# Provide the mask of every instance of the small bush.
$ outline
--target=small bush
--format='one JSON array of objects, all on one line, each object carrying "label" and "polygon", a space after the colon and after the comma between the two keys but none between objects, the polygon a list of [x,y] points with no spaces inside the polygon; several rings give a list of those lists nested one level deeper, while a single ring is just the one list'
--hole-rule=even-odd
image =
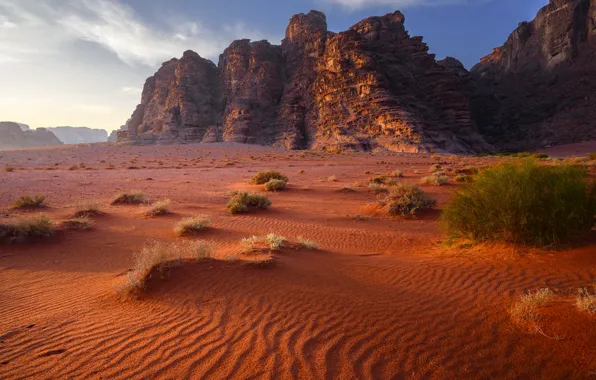
[{"label": "small bush", "polygon": [[388,188],[386,185],[382,184],[374,183],[370,183],[368,186],[369,190],[377,194],[384,193],[388,192]]},{"label": "small bush", "polygon": [[[578,295],[576,299],[575,305],[579,310],[592,313],[596,313],[596,293],[591,295],[587,288],[579,289]],[[596,285],[594,285],[594,289],[596,292]]]},{"label": "small bush", "polygon": [[81,216],[62,222],[62,227],[66,229],[87,230],[91,228],[95,224],[93,220],[86,216]]},{"label": "small bush", "polygon": [[429,169],[429,173],[433,173],[438,171],[442,169],[442,166],[439,164],[433,164]]},{"label": "small bush", "polygon": [[473,176],[467,175],[459,175],[455,176],[455,181],[461,183],[469,183],[473,182]]},{"label": "small bush", "polygon": [[284,247],[287,239],[282,236],[272,233],[262,236],[252,236],[241,240],[241,244],[243,248],[242,253],[251,253],[257,251],[269,250],[270,251],[276,251]]},{"label": "small bush", "polygon": [[265,190],[270,191],[280,191],[285,189],[287,184],[285,181],[276,179],[272,179],[265,183]]},{"label": "small bush", "polygon": [[135,192],[131,193],[123,193],[117,194],[111,203],[112,205],[121,204],[137,204],[144,203],[145,201],[145,197],[143,193],[139,192]]},{"label": "small bush", "polygon": [[549,157],[549,155],[545,153],[538,153],[531,155],[532,158],[539,159],[545,159]]},{"label": "small bush", "polygon": [[35,208],[44,206],[45,196],[41,195],[38,195],[33,198],[29,196],[23,196],[13,203],[12,208]]},{"label": "small bush", "polygon": [[398,170],[395,170],[390,174],[394,177],[399,178],[403,178],[404,176],[402,171]]},{"label": "small bush", "polygon": [[388,214],[393,215],[400,215],[404,216],[409,215],[414,215],[416,212],[432,208],[436,203],[436,201],[428,196],[424,191],[414,184],[403,183],[391,188],[385,198],[379,201],[380,205],[385,208]]},{"label": "small bush", "polygon": [[289,178],[284,175],[282,175],[279,171],[269,170],[271,171],[260,172],[252,178],[252,183],[255,184],[264,184],[268,182],[272,179],[281,180],[288,183],[288,179]]},{"label": "small bush", "polygon": [[100,207],[99,203],[92,201],[81,201],[74,204],[75,210],[73,217],[75,218],[93,216],[101,214]]},{"label": "small bush", "polygon": [[477,241],[497,241],[544,246],[567,242],[580,233],[591,229],[596,223],[596,184],[587,180],[587,172],[585,168],[573,165],[547,166],[538,165],[534,160],[526,160],[520,163],[504,163],[496,167],[487,169],[477,176],[474,182],[464,186],[445,209],[442,218],[445,227],[452,236],[468,238]]},{"label": "small bush", "polygon": [[520,300],[516,303],[513,306],[510,310],[510,314],[515,321],[536,321],[538,317],[535,311],[536,308],[544,306],[551,301],[554,296],[551,290],[547,288],[543,288],[533,293],[529,292],[525,295],[521,296]]},{"label": "small bush", "polygon": [[387,182],[388,177],[384,175],[380,175],[382,176],[376,176],[370,179],[369,182],[371,184],[385,184],[386,180]]},{"label": "small bush", "polygon": [[421,184],[426,185],[438,186],[442,186],[448,184],[449,180],[449,177],[445,175],[435,173],[435,174],[430,176],[424,177],[421,180]]},{"label": "small bush", "polygon": [[182,236],[190,233],[194,233],[205,229],[210,226],[211,222],[208,216],[204,215],[196,215],[198,216],[188,217],[184,218],[174,225],[174,231],[178,236]]},{"label": "small bush", "polygon": [[142,214],[149,217],[153,217],[167,214],[170,212],[169,207],[171,203],[170,199],[166,199],[164,200],[158,201],[150,205],[143,210]]},{"label": "small bush", "polygon": [[267,197],[267,196],[254,193],[240,192],[230,199],[226,207],[232,214],[241,213],[247,212],[250,207],[265,209],[271,205],[271,201]]},{"label": "small bush", "polygon": [[22,243],[27,241],[50,237],[54,234],[54,223],[50,218],[40,213],[39,215],[31,217],[19,218],[13,221],[9,221],[8,223],[0,223],[0,240],[9,243]]},{"label": "small bush", "polygon": [[475,167],[467,167],[460,169],[456,169],[455,172],[457,174],[471,175],[475,175],[479,173],[479,169]]}]

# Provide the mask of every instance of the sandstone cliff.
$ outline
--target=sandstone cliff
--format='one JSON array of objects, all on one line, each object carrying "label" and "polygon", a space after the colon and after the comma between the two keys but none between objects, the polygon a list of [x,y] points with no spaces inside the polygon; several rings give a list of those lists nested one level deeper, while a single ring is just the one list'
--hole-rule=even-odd
[{"label": "sandstone cliff", "polygon": [[51,127],[46,129],[52,132],[61,141],[65,144],[96,143],[106,142],[108,138],[107,130],[99,129],[93,129],[86,127],[74,127],[63,126],[59,127]]},{"label": "sandstone cliff", "polygon": [[23,130],[19,124],[11,122],[0,122],[0,149],[4,149],[21,148],[42,146],[61,145],[62,143],[53,133],[43,128],[34,129],[34,130],[29,129]]},{"label": "sandstone cliff", "polygon": [[542,8],[533,21],[521,23],[502,47],[497,48],[471,70],[473,116],[482,134],[491,142],[505,149],[515,150],[554,144],[563,144],[596,139],[596,67],[594,63],[596,50],[596,0],[551,0],[549,4]]},{"label": "sandstone cliff", "polygon": [[366,19],[340,34],[328,32],[325,15],[317,11],[292,16],[281,46],[274,46],[265,41],[253,42],[246,40],[234,41],[221,55],[218,67],[188,50],[180,60],[174,59],[167,62],[145,84],[141,101],[127,125],[127,130],[118,132],[118,141],[135,144],[227,141],[280,145],[291,149],[312,148],[336,148],[361,150],[382,149],[413,152],[426,151],[475,152],[492,149],[477,132],[471,116],[466,78],[453,69],[454,62],[438,63],[420,37],[410,37],[404,27],[404,16],[400,12]]}]

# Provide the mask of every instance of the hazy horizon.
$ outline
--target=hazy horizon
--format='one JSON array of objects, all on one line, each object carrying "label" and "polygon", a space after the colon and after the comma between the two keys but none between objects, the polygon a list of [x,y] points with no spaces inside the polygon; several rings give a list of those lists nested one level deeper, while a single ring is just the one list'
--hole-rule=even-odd
[{"label": "hazy horizon", "polygon": [[439,60],[449,55],[459,59],[469,68],[483,56],[502,44],[520,21],[531,20],[539,8],[546,4],[548,0],[529,0],[521,6],[517,0],[291,0],[282,4],[269,0],[263,1],[266,5],[257,6],[236,0],[221,0],[216,4],[201,1],[175,0],[167,3],[156,0],[77,0],[0,0],[0,79],[3,84],[0,96],[0,119],[26,124],[33,128],[63,126],[83,126],[111,131],[120,127],[130,116],[139,102],[143,84],[159,67],[161,63],[190,49],[215,62],[217,58],[234,39],[249,38],[256,40],[266,39],[279,45],[291,15],[317,9],[326,13],[330,30],[338,32],[346,29],[361,19],[400,10],[406,15],[406,27],[412,35],[421,35]]}]

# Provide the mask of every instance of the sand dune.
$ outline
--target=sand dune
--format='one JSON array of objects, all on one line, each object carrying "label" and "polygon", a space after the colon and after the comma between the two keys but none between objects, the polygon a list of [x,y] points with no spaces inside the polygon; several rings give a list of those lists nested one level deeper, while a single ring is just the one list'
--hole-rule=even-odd
[{"label": "sand dune", "polygon": [[[596,240],[563,251],[508,254],[496,247],[462,255],[443,251],[437,211],[430,211],[415,219],[390,218],[373,214],[366,206],[377,198],[364,187],[370,176],[401,168],[407,182],[418,182],[434,159],[417,155],[378,156],[365,154],[331,155],[303,155],[262,148],[243,150],[234,146],[136,147],[127,148],[105,145],[4,152],[0,164],[20,166],[13,173],[0,172],[0,206],[5,207],[18,195],[44,193],[48,199],[47,214],[58,220],[67,218],[76,199],[100,199],[106,212],[91,231],[61,231],[53,239],[27,245],[0,245],[0,378],[102,378],[107,379],[158,378],[382,379],[391,378],[583,378],[596,371],[596,319],[567,302],[577,289],[596,280]],[[149,290],[138,300],[121,300],[113,288],[133,264],[133,253],[140,250],[149,238],[175,242],[172,226],[180,218],[198,213],[211,215],[212,227],[199,235],[182,238],[215,240],[218,250],[215,259],[174,267],[168,280],[150,279]],[[228,190],[260,188],[247,183],[254,171],[278,168],[291,178],[288,191],[271,194],[272,208],[243,215],[231,215],[224,209]],[[240,253],[240,238],[274,232],[294,240],[300,235],[320,243],[321,250],[284,249],[274,254],[275,266],[268,268],[251,267],[244,262],[224,259]],[[560,301],[541,310],[541,333],[513,323],[506,311],[521,293],[547,286],[557,293]],[[115,191],[139,188],[151,199],[172,198],[172,214],[157,218],[141,217],[137,206],[106,206]],[[457,185],[424,188],[443,205]],[[356,193],[340,193],[338,188],[362,182]],[[98,170],[66,169],[79,163]],[[466,160],[482,166],[493,158]],[[116,168],[103,171],[111,160]],[[448,159],[456,167],[462,159]],[[335,174],[338,183],[325,180]],[[125,169],[132,164],[141,169]]]}]

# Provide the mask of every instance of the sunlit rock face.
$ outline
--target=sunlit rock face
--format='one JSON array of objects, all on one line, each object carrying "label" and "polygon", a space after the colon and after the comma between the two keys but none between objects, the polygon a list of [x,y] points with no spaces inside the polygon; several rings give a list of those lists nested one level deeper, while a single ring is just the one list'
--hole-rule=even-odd
[{"label": "sunlit rock face", "polygon": [[596,67],[594,58],[596,51],[596,0],[553,0],[540,10],[533,21],[521,23],[502,47],[498,47],[471,70],[473,116],[481,132],[487,140],[505,149],[528,149],[546,145],[570,143],[596,139]]},{"label": "sunlit rock face", "polygon": [[404,16],[399,12],[363,20],[346,31],[336,34],[328,31],[325,14],[317,11],[292,16],[281,46],[272,45],[265,41],[253,42],[246,40],[234,41],[220,57],[218,67],[194,53],[186,52],[181,60],[174,59],[165,63],[145,84],[141,102],[127,124],[127,130],[116,133],[119,141],[136,144],[228,141],[282,146],[291,149],[318,148],[333,148],[357,150],[385,150],[409,152],[445,151],[452,152],[478,152],[492,149],[477,132],[471,118],[466,71],[460,72],[456,60],[438,63],[420,37],[410,37],[404,28]]}]

